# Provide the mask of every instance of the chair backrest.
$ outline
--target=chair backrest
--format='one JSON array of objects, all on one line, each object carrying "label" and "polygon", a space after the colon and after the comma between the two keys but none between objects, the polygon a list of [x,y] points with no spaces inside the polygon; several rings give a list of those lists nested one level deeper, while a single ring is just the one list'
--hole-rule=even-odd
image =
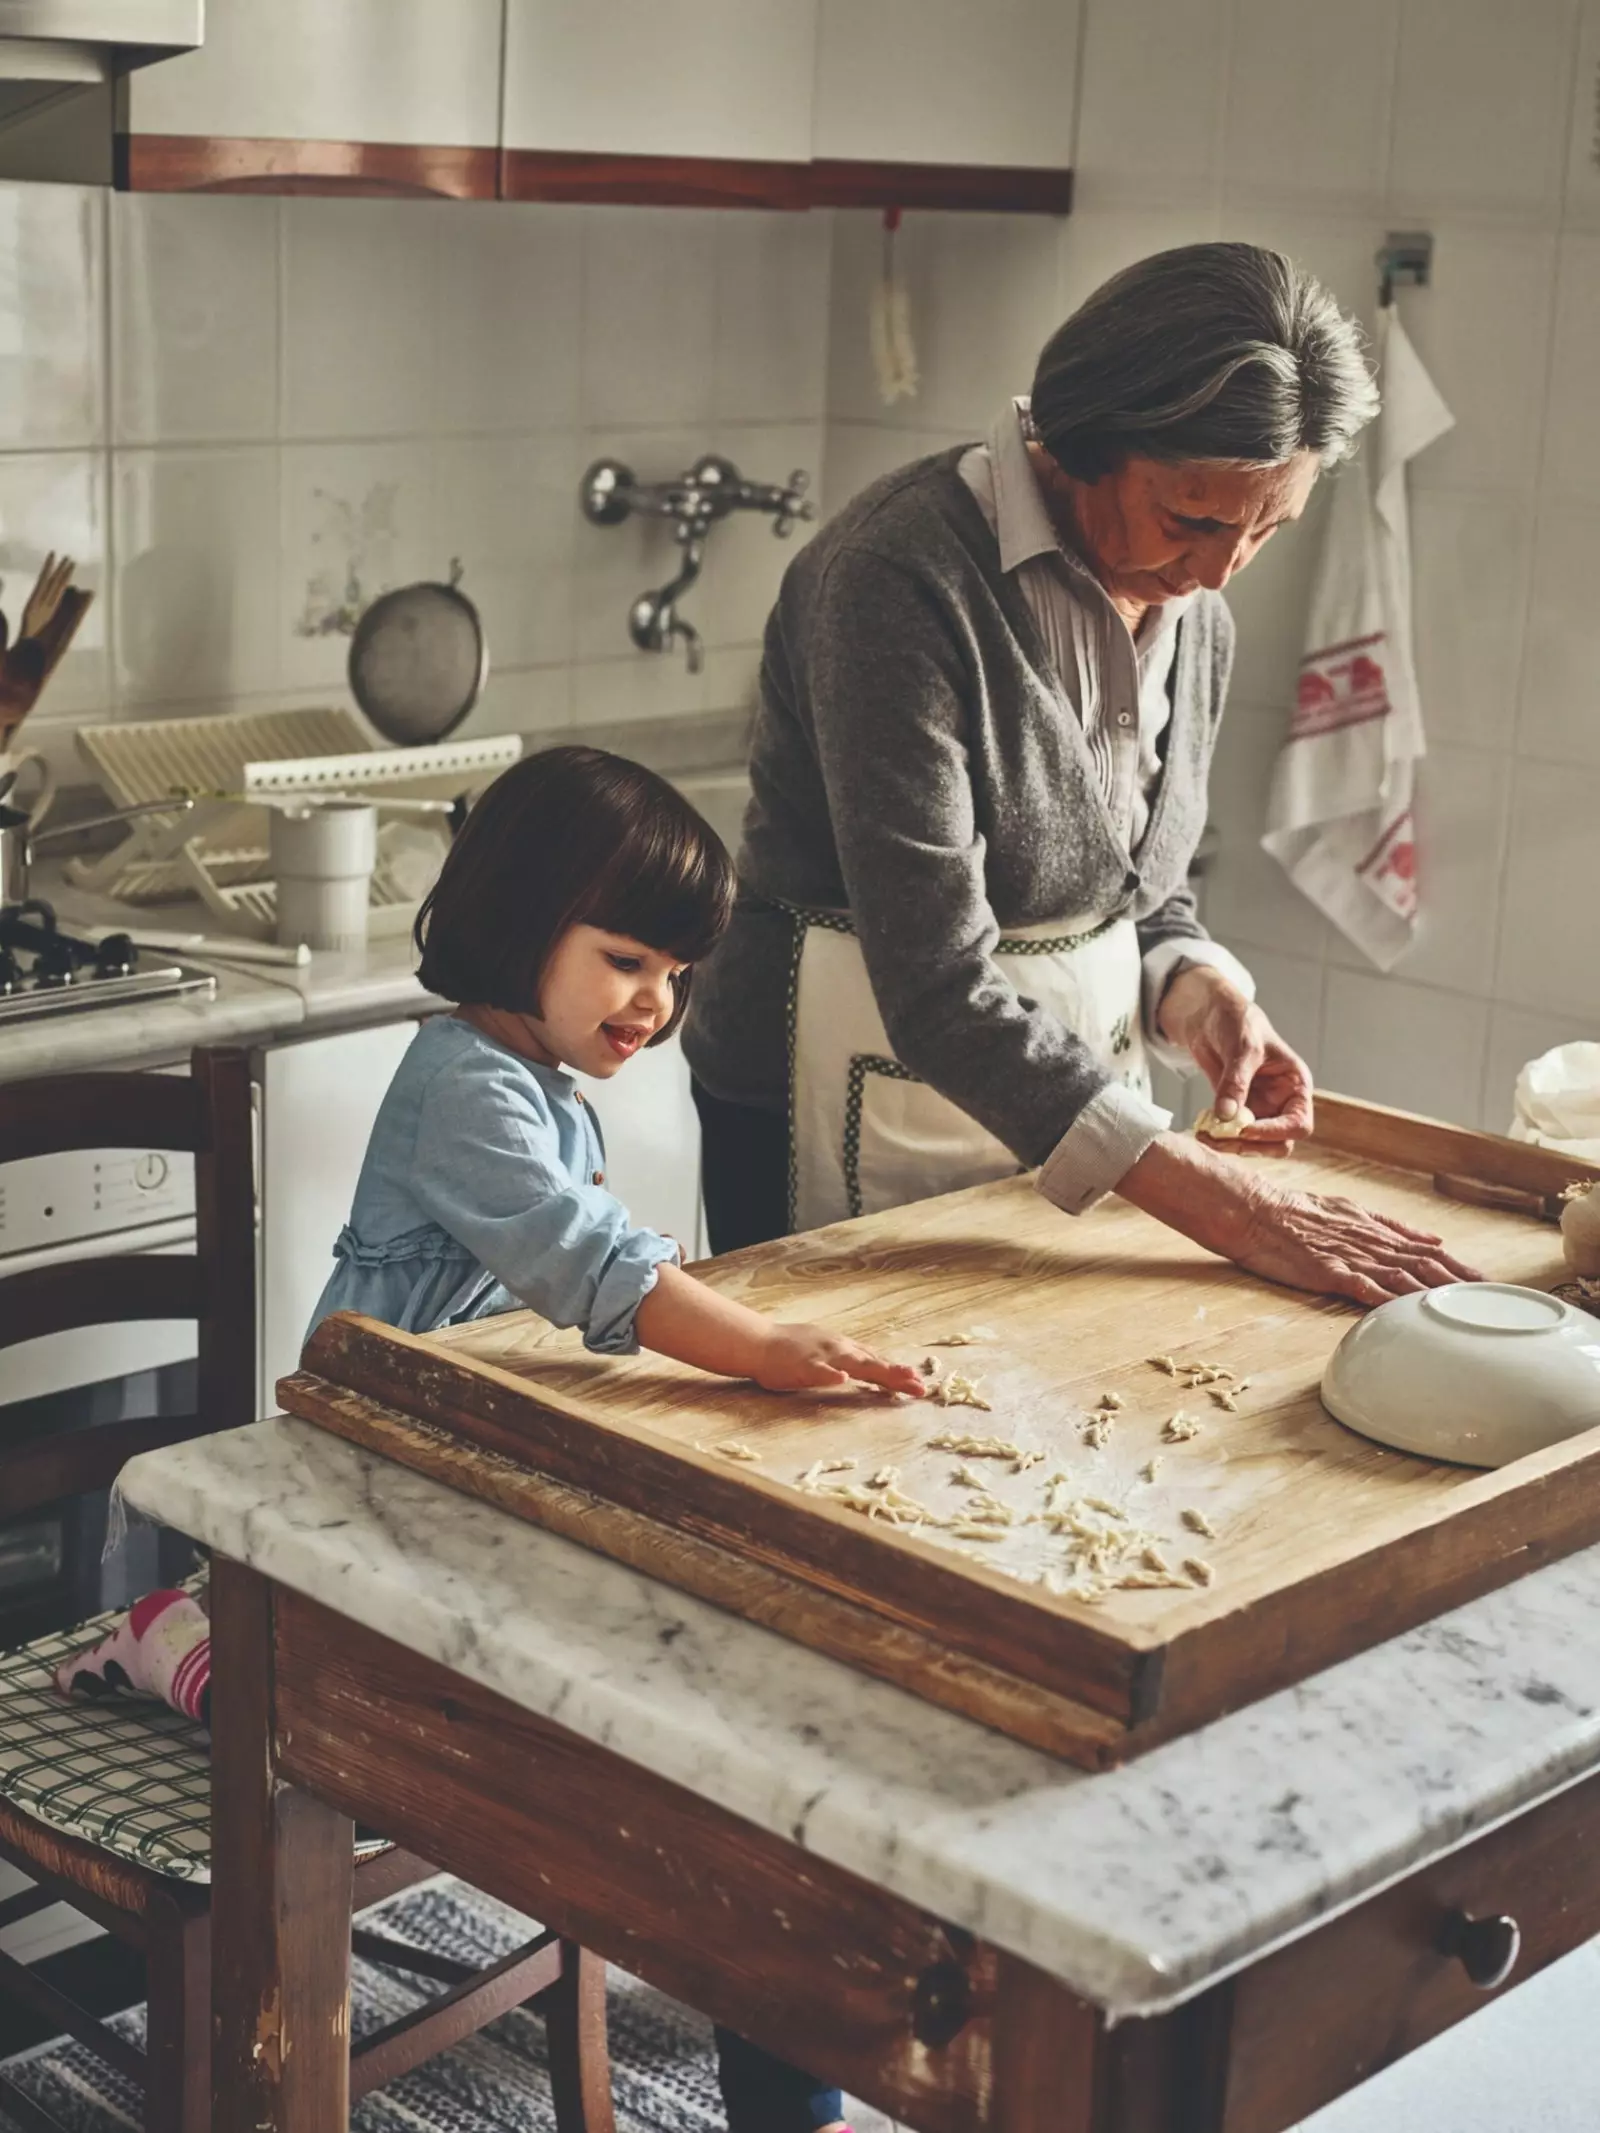
[{"label": "chair backrest", "polygon": [[0,1163],[69,1151],[134,1147],[194,1154],[197,1244],[193,1253],[110,1253],[0,1276],[0,1352],[32,1338],[132,1320],[193,1319],[197,1325],[198,1402],[195,1414],[125,1421],[43,1437],[8,1441],[5,1409],[0,1406],[0,1505],[8,1516],[106,1486],[136,1452],[251,1421],[256,1404],[255,1207],[250,1079],[247,1055],[238,1049],[196,1049],[188,1078],[150,1072],[88,1073],[0,1086]]}]

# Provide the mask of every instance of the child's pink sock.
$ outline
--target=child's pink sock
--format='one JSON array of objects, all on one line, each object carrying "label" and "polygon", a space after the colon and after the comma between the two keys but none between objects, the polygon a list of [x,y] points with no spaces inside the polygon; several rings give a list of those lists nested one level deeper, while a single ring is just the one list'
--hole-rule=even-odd
[{"label": "child's pink sock", "polygon": [[186,1716],[209,1725],[210,1637],[208,1617],[189,1595],[176,1589],[145,1594],[100,1642],[70,1657],[55,1671],[56,1686],[66,1696],[76,1691],[95,1698],[125,1688],[155,1695]]}]

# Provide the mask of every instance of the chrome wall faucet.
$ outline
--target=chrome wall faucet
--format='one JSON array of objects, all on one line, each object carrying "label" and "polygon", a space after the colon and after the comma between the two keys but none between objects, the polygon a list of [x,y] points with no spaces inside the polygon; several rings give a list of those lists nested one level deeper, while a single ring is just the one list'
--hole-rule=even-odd
[{"label": "chrome wall faucet", "polygon": [[802,470],[793,471],[786,486],[748,482],[730,460],[708,453],[673,481],[651,484],[638,482],[630,468],[617,459],[599,459],[588,468],[579,487],[584,515],[594,524],[615,525],[636,514],[668,518],[684,557],[678,573],[660,589],[642,593],[629,610],[628,627],[633,643],[643,651],[661,652],[682,641],[691,673],[701,671],[704,650],[698,631],[677,612],[677,602],[702,573],[706,539],[717,521],[740,509],[770,513],[775,537],[788,538],[797,522],[815,518],[815,505],[805,497],[810,477]]}]

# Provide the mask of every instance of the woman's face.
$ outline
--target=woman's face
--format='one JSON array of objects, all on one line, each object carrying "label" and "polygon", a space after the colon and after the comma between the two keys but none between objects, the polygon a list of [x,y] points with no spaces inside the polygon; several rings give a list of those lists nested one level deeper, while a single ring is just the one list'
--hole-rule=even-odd
[{"label": "woman's face", "polygon": [[1114,600],[1149,607],[1204,587],[1219,591],[1280,526],[1300,518],[1320,470],[1317,455],[1308,450],[1279,465],[1258,469],[1233,469],[1206,462],[1168,463],[1136,457],[1094,483],[1075,481],[1036,444],[1029,451],[1056,520]]}]

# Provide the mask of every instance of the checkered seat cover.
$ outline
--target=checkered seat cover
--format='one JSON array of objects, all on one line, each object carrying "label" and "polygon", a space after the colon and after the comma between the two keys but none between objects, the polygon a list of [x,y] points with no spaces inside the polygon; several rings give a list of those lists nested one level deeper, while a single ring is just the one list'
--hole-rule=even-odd
[{"label": "checkered seat cover", "polygon": [[[0,1656],[0,1797],[29,1818],[148,1870],[190,1883],[210,1880],[210,1765],[206,1730],[154,1698],[123,1693],[96,1699],[60,1696],[52,1679],[56,1665],[109,1632],[121,1610],[113,1610]],[[387,1849],[381,1839],[358,1842],[358,1859]]]}]

